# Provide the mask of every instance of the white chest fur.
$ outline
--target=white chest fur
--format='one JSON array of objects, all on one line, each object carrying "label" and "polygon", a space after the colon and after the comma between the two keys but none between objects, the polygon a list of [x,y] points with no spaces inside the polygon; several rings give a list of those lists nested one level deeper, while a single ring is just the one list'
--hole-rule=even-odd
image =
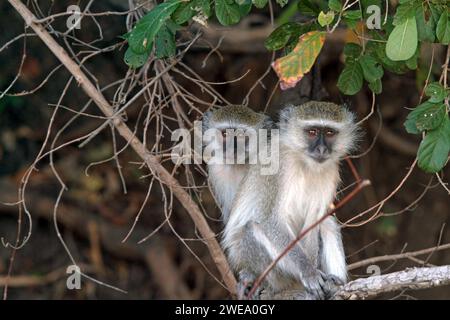
[{"label": "white chest fur", "polygon": [[319,170],[309,168],[299,164],[298,161],[293,160],[284,162],[282,172],[279,178],[280,191],[277,203],[279,215],[285,215],[285,219],[289,224],[291,231],[296,234],[316,221],[326,212],[334,197],[339,178],[337,166],[330,167]]},{"label": "white chest fur", "polygon": [[213,188],[214,195],[222,211],[223,217],[226,220],[229,214],[233,200],[245,174],[247,169],[242,165],[209,165],[208,168],[209,177],[211,184]]}]

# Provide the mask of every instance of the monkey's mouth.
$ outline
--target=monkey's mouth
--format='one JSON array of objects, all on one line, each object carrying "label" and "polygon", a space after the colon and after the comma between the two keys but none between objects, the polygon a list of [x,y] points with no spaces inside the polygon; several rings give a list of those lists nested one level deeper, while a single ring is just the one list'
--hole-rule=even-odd
[{"label": "monkey's mouth", "polygon": [[330,158],[328,157],[330,156],[324,155],[320,155],[312,154],[310,155],[313,160],[318,163],[323,163]]}]

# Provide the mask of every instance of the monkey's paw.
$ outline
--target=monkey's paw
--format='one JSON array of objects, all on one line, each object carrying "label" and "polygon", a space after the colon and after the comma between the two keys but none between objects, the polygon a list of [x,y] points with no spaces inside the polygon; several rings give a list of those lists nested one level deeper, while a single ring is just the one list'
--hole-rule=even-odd
[{"label": "monkey's paw", "polygon": [[241,273],[239,281],[237,285],[237,291],[238,299],[241,300],[259,300],[261,291],[261,287],[258,287],[252,295],[250,297],[249,295],[253,287],[254,283],[254,277],[251,276],[247,274],[243,274]]},{"label": "monkey's paw", "polygon": [[334,295],[340,288],[342,286],[345,284],[345,281],[338,277],[332,274],[327,274],[326,276],[326,280],[325,285],[326,285],[325,289],[325,293],[326,293],[325,299],[331,299]]},{"label": "monkey's paw", "polygon": [[316,300],[325,300],[327,297],[327,290],[329,286],[327,282],[328,282],[328,278],[326,274],[319,270],[307,276],[304,276],[302,280],[304,286],[308,294],[307,299]]}]

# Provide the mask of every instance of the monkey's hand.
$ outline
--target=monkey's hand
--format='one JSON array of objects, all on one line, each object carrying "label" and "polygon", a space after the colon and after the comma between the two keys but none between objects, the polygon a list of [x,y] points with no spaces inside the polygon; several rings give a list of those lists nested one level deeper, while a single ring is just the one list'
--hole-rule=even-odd
[{"label": "monkey's hand", "polygon": [[326,275],[326,279],[325,286],[326,284],[325,292],[326,294],[325,299],[331,299],[334,295],[339,289],[339,288],[345,284],[345,283],[346,282],[337,276],[332,274],[328,274]]},{"label": "monkey's hand", "polygon": [[320,270],[316,269],[316,270],[309,272],[309,274],[305,274],[302,278],[302,282],[306,290],[309,294],[313,300],[323,300],[327,298],[327,293],[330,286],[327,282],[330,282],[327,275]]},{"label": "monkey's hand", "polygon": [[250,297],[249,294],[250,292],[253,287],[254,283],[255,277],[246,272],[241,272],[239,275],[239,281],[237,287],[238,300],[258,300],[260,299],[261,287],[258,287],[252,295]]}]

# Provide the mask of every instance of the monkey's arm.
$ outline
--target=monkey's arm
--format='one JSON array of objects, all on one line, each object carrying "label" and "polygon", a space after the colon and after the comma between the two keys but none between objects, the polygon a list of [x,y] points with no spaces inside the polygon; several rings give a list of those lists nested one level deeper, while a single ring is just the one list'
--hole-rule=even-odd
[{"label": "monkey's arm", "polygon": [[[315,296],[319,299],[324,298],[325,283],[326,279],[324,274],[314,265],[299,245],[296,245],[278,262],[274,270],[269,273],[267,280],[271,290],[276,292],[288,288],[292,285],[292,281],[296,281],[303,286]],[[283,222],[275,219],[270,219],[265,223],[261,224],[251,221],[246,225],[243,246],[246,248],[253,248],[258,250],[247,250],[247,256],[249,263],[260,266],[259,275],[268,266],[270,262],[277,258],[286,247],[293,241],[294,237]]]},{"label": "monkey's arm", "polygon": [[319,255],[321,268],[326,274],[336,276],[341,282],[345,283],[347,280],[347,271],[343,246],[341,235],[340,228],[335,218],[331,216],[321,223],[320,228],[320,242],[321,242]]}]

